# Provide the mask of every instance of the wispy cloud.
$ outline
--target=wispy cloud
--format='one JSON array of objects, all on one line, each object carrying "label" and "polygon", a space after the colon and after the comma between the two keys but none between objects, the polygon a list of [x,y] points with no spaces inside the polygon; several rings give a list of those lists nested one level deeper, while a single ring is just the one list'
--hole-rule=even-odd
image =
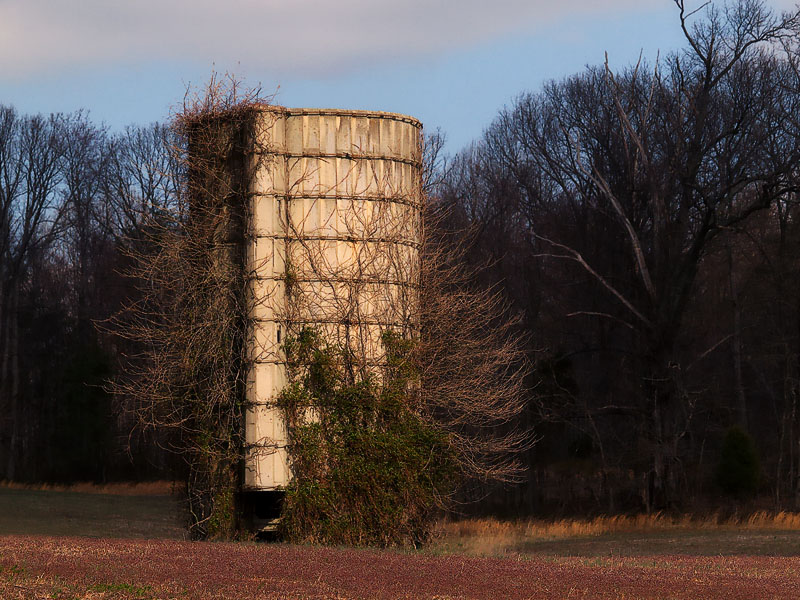
[{"label": "wispy cloud", "polygon": [[173,0],[0,0],[0,74],[19,79],[41,76],[54,71],[78,67],[100,67],[156,61],[190,61],[202,64],[214,62],[223,67],[240,63],[244,69],[261,69],[272,75],[309,77],[347,72],[362,66],[433,56],[522,31],[536,32],[561,19],[624,10],[663,6],[663,0],[395,0]]}]

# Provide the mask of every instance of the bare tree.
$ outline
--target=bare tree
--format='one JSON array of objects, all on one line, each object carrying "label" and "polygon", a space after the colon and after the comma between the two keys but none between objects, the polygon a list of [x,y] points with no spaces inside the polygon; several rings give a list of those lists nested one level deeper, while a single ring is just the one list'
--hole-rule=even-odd
[{"label": "bare tree", "polygon": [[21,387],[19,314],[21,287],[25,284],[32,259],[52,245],[60,230],[64,207],[59,190],[63,176],[62,163],[64,148],[63,139],[66,129],[63,115],[20,117],[12,108],[0,107],[0,395],[5,407],[7,437],[4,441],[5,477],[12,479],[17,476],[17,462],[28,440],[23,429],[31,423],[23,417],[20,394]]},{"label": "bare tree", "polygon": [[699,267],[712,241],[792,192],[796,186],[794,174],[800,153],[800,131],[796,126],[798,80],[779,44],[797,33],[798,14],[773,15],[760,0],[746,0],[720,8],[707,6],[701,18],[677,0],[678,17],[688,46],[650,69],[643,63],[617,74],[607,64],[561,82],[548,84],[541,94],[522,96],[514,108],[503,112],[477,151],[477,165],[493,193],[508,192],[505,206],[525,218],[536,257],[550,270],[561,268],[592,292],[568,309],[570,319],[606,320],[614,338],[631,346],[628,366],[638,379],[630,403],[619,398],[590,410],[587,415],[607,413],[633,420],[639,439],[639,456],[649,456],[649,466],[642,465],[644,499],[649,508],[674,502],[681,477],[680,448],[697,399],[686,387],[687,359],[681,355],[679,341],[689,302],[693,296]]},{"label": "bare tree", "polygon": [[214,76],[202,94],[188,99],[181,114],[176,117],[171,159],[161,155],[164,133],[156,129],[128,137],[129,151],[142,154],[146,164],[132,161],[137,167],[115,179],[124,194],[120,210],[126,224],[123,230],[136,232],[126,250],[134,265],[129,274],[137,280],[140,294],[115,319],[112,326],[139,351],[127,357],[127,372],[114,383],[115,393],[135,400],[134,408],[140,427],[163,432],[167,450],[178,453],[185,465],[189,529],[193,537],[231,537],[237,533],[239,514],[240,463],[244,456],[243,428],[244,392],[248,371],[245,343],[248,316],[245,291],[244,239],[249,171],[243,159],[247,132],[252,130],[253,107],[261,103],[256,92],[244,92]]},{"label": "bare tree", "polygon": [[507,298],[499,287],[484,287],[476,284],[474,267],[464,259],[472,232],[442,227],[443,207],[429,206],[426,210],[426,227],[421,259],[420,340],[417,351],[423,401],[432,423],[447,431],[465,476],[483,481],[502,482],[520,481],[525,475],[519,454],[531,448],[533,434],[521,423],[529,403],[530,347],[519,318],[512,314]]},{"label": "bare tree", "polygon": [[[289,336],[310,323],[324,327],[324,338],[353,357],[361,378],[385,362],[382,335],[392,331],[415,342],[415,360],[420,379],[415,402],[432,426],[445,431],[464,476],[498,481],[515,480],[522,474],[517,454],[529,447],[530,436],[520,431],[515,422],[525,410],[527,402],[525,377],[529,372],[526,343],[499,290],[473,287],[473,273],[462,259],[469,233],[448,231],[441,226],[442,212],[417,188],[401,189],[374,165],[354,163],[353,169],[368,171],[348,174],[343,178],[370,182],[370,197],[379,196],[386,201],[365,200],[356,195],[337,204],[336,213],[320,218],[318,227],[308,224],[318,207],[311,205],[304,213],[290,212],[292,196],[304,197],[300,190],[307,173],[294,182],[284,209],[292,246],[285,251],[292,281],[291,298],[280,318],[289,325]],[[335,222],[337,239],[356,243],[349,257],[333,256],[319,234]],[[441,147],[440,137],[429,140],[424,187],[434,188],[437,170],[442,168],[436,158]]]},{"label": "bare tree", "polygon": [[104,177],[105,208],[107,212],[104,219],[114,236],[124,244],[133,244],[145,237],[145,230],[160,218],[167,221],[176,214],[182,214],[186,208],[180,205],[183,199],[180,188],[183,165],[181,151],[176,151],[180,146],[180,139],[173,128],[155,123],[144,127],[129,127],[111,138]]},{"label": "bare tree", "polygon": [[66,118],[63,137],[64,156],[62,161],[63,179],[62,191],[64,204],[63,227],[63,245],[67,261],[70,266],[77,326],[76,336],[81,344],[87,344],[95,332],[90,320],[90,306],[97,289],[96,275],[100,272],[96,264],[108,260],[108,254],[112,250],[110,233],[106,227],[106,215],[102,191],[108,155],[106,131],[90,123],[86,114],[77,113]]},{"label": "bare tree", "polygon": [[[341,380],[352,390],[380,382],[379,397],[397,382],[386,370],[398,338],[411,345],[415,377],[405,381],[404,402],[433,431],[444,439],[461,478],[500,481],[518,480],[523,471],[517,455],[530,446],[530,436],[521,432],[516,421],[526,408],[525,379],[528,369],[525,342],[507,313],[499,291],[472,288],[471,271],[460,259],[463,248],[439,224],[441,218],[422,190],[434,187],[438,173],[433,163],[421,175],[413,172],[396,179],[380,160],[353,160],[349,172],[337,174],[337,181],[320,182],[315,172],[289,168],[292,175],[280,216],[287,230],[285,247],[277,246],[278,260],[269,252],[258,260],[267,265],[285,264],[286,300],[273,307],[280,327],[285,325],[289,340],[304,339],[309,326],[343,359]],[[330,470],[346,468],[339,453],[310,461],[301,446],[309,443],[308,438],[336,431],[330,407],[314,406],[314,393],[320,393],[309,374],[309,365],[290,368],[290,383],[314,388],[286,403],[290,462],[296,476],[321,478],[305,490],[315,490],[334,477]],[[399,524],[383,526],[379,540],[394,540],[401,522],[407,517],[419,535],[419,513],[430,513],[428,494],[419,489],[416,496],[406,498],[396,516]],[[358,496],[335,504],[340,515],[350,506],[355,512],[351,522],[361,523],[360,512],[372,499]],[[424,481],[440,469],[443,456],[431,457],[413,480]],[[337,539],[317,532],[307,517],[296,526],[303,539]],[[454,497],[438,488],[438,507],[447,507]],[[375,532],[347,532],[348,540],[371,539]],[[347,436],[323,442],[328,447],[348,446]],[[436,138],[427,153],[432,163],[441,146]],[[289,496],[305,503],[311,492]],[[317,518],[319,528],[336,517]],[[257,352],[273,353],[277,350],[269,344]],[[375,429],[388,425],[374,416]],[[387,463],[384,470],[389,472],[396,467]],[[409,456],[420,449],[408,448]]]},{"label": "bare tree", "polygon": [[[273,451],[285,441],[265,439],[246,444],[243,427],[254,360],[264,354],[281,357],[283,340],[298,337],[307,326],[315,327],[326,344],[347,356],[348,377],[354,382],[379,378],[387,363],[384,341],[387,333],[415,342],[420,379],[406,390],[409,406],[447,438],[464,474],[507,479],[519,471],[508,455],[522,443],[508,425],[521,409],[524,362],[506,323],[494,312],[500,301],[491,294],[471,294],[460,279],[440,280],[458,272],[441,245],[424,241],[420,179],[409,172],[396,180],[367,160],[352,158],[352,170],[335,186],[367,185],[369,199],[365,202],[354,189],[342,194],[314,188],[315,173],[302,170],[302,159],[289,169],[290,185],[274,208],[285,230],[267,251],[253,241],[255,181],[271,168],[274,157],[267,132],[265,102],[252,93],[239,94],[235,86],[223,90],[214,79],[205,94],[176,120],[180,139],[173,164],[184,177],[171,214],[162,205],[154,216],[148,207],[122,210],[142,220],[146,245],[129,246],[142,296],[116,319],[122,335],[142,347],[141,355],[129,356],[130,370],[116,385],[116,392],[138,399],[139,422],[146,427],[171,430],[170,447],[186,460],[193,535],[230,537],[237,528],[241,462],[255,453]],[[265,337],[258,306],[271,306],[278,337]],[[255,278],[262,265],[270,265],[270,286]],[[314,406],[287,421],[297,424],[315,416]],[[331,252],[331,235],[343,245],[337,252]],[[434,301],[437,292],[448,296]],[[275,274],[271,265],[283,265]]]}]

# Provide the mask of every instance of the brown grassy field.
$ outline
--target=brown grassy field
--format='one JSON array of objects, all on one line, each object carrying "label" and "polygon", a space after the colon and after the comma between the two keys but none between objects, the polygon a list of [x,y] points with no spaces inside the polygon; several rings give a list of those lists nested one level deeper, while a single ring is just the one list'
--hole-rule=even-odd
[{"label": "brown grassy field", "polygon": [[745,519],[670,517],[659,515],[556,522],[471,520],[440,524],[436,542],[418,552],[358,550],[247,543],[195,543],[184,541],[175,497],[164,494],[134,495],[0,487],[0,599],[108,600],[135,599],[375,599],[660,598],[800,598],[800,515],[758,513]]},{"label": "brown grassy field", "polygon": [[727,557],[671,556],[586,558],[539,555],[487,558],[460,555],[440,556],[383,551],[224,543],[197,543],[166,540],[130,540],[6,536],[0,537],[0,598],[103,599],[311,599],[442,599],[605,598],[769,598],[796,599],[800,593],[800,559],[793,557]]}]

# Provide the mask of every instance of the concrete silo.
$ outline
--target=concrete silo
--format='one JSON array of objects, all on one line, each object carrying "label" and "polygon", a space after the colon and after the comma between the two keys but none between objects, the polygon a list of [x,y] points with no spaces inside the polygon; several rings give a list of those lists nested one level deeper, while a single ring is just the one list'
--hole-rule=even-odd
[{"label": "concrete silo", "polygon": [[380,365],[384,353],[379,335],[388,328],[408,335],[415,327],[421,222],[421,124],[411,117],[392,113],[319,109],[291,109],[264,105],[256,111],[250,156],[249,211],[245,251],[249,280],[251,365],[247,388],[248,407],[244,426],[248,449],[244,477],[244,495],[261,525],[277,516],[283,491],[291,477],[286,451],[286,432],[281,412],[275,406],[275,397],[288,382],[282,343],[303,325],[313,325],[328,341],[350,349],[367,370]]}]

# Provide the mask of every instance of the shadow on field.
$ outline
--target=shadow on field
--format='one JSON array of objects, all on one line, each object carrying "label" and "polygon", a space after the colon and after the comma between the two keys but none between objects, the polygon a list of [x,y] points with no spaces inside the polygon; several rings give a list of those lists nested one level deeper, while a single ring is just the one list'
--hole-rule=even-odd
[{"label": "shadow on field", "polygon": [[662,555],[721,556],[780,556],[787,557],[800,556],[800,531],[755,531],[751,530],[735,531],[690,531],[657,532],[622,534],[608,534],[590,537],[554,540],[533,540],[520,543],[510,550],[524,554],[543,554],[561,556],[607,557],[611,556],[628,557]]},{"label": "shadow on field", "polygon": [[552,539],[496,536],[443,536],[435,542],[429,550],[435,554],[465,554],[478,556],[499,557],[513,555],[530,555],[564,557],[630,557],[653,556],[770,556],[793,557],[800,556],[800,531],[752,530],[687,530],[656,532],[607,533],[595,535],[581,535]]},{"label": "shadow on field", "polygon": [[174,496],[160,495],[134,496],[59,491],[0,488],[0,534],[97,537],[112,538],[140,538],[185,539],[185,531],[182,525],[178,502]]}]

